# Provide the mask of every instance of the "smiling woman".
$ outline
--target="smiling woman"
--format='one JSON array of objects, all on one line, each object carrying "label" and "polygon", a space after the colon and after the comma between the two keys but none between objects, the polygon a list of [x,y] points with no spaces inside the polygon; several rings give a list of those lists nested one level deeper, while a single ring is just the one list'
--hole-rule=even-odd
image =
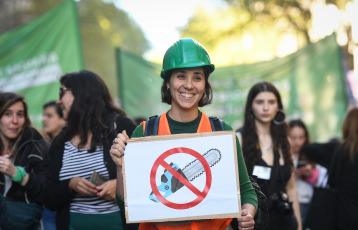
[{"label": "smiling woman", "polygon": [[[184,38],[171,45],[165,55],[163,61],[163,67],[160,75],[163,79],[163,83],[161,88],[162,102],[172,105],[170,110],[160,115],[158,124],[158,135],[172,135],[184,133],[191,133],[212,132],[213,130],[208,116],[200,111],[199,108],[211,103],[212,97],[212,90],[209,81],[210,74],[214,71],[215,67],[211,62],[209,55],[205,48],[198,42],[190,38]],[[242,208],[243,212],[238,220],[241,229],[254,229],[254,218],[257,206],[257,197],[249,180],[243,158],[239,141],[236,139],[237,152],[241,199]],[[168,230],[181,229],[185,230],[194,229],[203,230],[212,229],[218,230],[231,229],[230,224],[233,218],[226,218],[224,219],[215,219],[199,221],[170,222],[162,223],[141,223],[139,228],[145,230],[164,229]],[[124,190],[122,178],[122,160],[126,143],[129,137],[125,131],[117,135],[110,151],[112,158],[117,166],[117,193],[119,206],[124,207],[123,199],[124,195]],[[147,122],[144,122],[133,131],[132,138],[143,137]],[[231,126],[222,121],[224,130],[232,130]]]},{"label": "smiling woman", "polygon": [[16,217],[21,218],[25,216],[26,207],[34,205],[39,212],[37,217],[32,217],[28,220],[18,219],[13,215],[11,220],[6,218],[5,211],[5,205],[2,205],[1,216],[0,229],[35,229],[38,227],[41,215],[41,193],[44,186],[45,172],[43,164],[43,159],[48,150],[49,145],[38,131],[31,126],[31,122],[29,118],[27,106],[22,95],[10,93],[0,93],[0,148],[1,152],[0,161],[0,197],[3,197],[1,203],[4,204],[8,203],[7,199],[20,202],[25,206],[20,209],[24,212],[17,212]]}]

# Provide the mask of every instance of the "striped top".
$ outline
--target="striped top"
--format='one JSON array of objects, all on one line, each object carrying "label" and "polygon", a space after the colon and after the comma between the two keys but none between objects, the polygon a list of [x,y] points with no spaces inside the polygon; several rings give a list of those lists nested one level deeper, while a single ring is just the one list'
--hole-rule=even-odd
[{"label": "striped top", "polygon": [[[95,171],[108,181],[109,179],[109,174],[107,169],[104,164],[103,154],[103,146],[98,146],[95,152],[90,153],[88,152],[89,148],[78,148],[73,145],[69,140],[65,144],[63,157],[62,162],[62,167],[59,174],[59,180],[67,180],[76,177],[81,177],[89,180],[93,172]],[[76,193],[74,198],[72,198],[70,209],[70,212],[85,214],[102,214],[115,212],[120,210],[114,201],[109,201],[95,195],[84,195]]]}]

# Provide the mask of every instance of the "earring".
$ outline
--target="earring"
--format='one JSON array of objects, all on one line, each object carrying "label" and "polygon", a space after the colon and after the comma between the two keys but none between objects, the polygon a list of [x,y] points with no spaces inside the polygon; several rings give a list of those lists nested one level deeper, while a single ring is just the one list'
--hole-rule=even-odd
[{"label": "earring", "polygon": [[[275,118],[274,117],[273,123],[277,125],[283,125],[281,124],[285,123],[285,121],[286,115],[283,109],[279,109],[276,114]],[[278,122],[276,119],[279,118]],[[281,112],[281,116],[280,114],[279,112]]]}]

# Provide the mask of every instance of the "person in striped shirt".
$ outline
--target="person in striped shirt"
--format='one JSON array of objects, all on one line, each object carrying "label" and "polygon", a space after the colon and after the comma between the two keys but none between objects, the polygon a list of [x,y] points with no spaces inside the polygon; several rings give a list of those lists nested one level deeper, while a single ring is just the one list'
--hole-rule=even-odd
[{"label": "person in striped shirt", "polygon": [[47,174],[45,191],[43,196],[45,205],[49,208],[57,210],[56,221],[57,229],[105,229],[122,230],[123,226],[120,214],[120,210],[115,201],[116,173],[116,167],[110,156],[109,151],[113,139],[117,133],[125,130],[131,134],[136,125],[127,117],[122,109],[116,106],[103,80],[96,74],[90,71],[83,70],[64,75],[60,79],[61,86],[59,98],[56,102],[61,106],[66,125],[59,135],[53,141],[50,148],[47,161]]}]

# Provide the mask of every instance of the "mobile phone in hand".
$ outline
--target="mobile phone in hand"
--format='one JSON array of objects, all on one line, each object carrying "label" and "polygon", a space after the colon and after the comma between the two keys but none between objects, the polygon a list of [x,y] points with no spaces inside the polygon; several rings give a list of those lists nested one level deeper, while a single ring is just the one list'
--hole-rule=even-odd
[{"label": "mobile phone in hand", "polygon": [[299,168],[307,165],[307,161],[303,160],[299,160],[297,166],[297,168]]},{"label": "mobile phone in hand", "polygon": [[106,180],[99,174],[95,171],[94,171],[91,176],[89,181],[94,184],[94,185],[99,186],[106,182]]}]

